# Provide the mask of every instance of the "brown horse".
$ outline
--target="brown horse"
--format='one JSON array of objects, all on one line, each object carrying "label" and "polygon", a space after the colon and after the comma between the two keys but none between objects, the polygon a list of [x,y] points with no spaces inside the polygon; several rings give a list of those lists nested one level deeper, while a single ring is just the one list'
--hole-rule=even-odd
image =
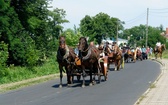
[{"label": "brown horse", "polygon": [[141,60],[142,62],[143,57],[142,59],[142,54],[140,50],[141,49],[137,49],[136,53],[137,51],[136,58],[137,60]]},{"label": "brown horse", "polygon": [[[96,73],[100,74],[98,61],[99,57],[99,50],[94,46],[90,45],[89,46],[85,37],[81,37],[79,40],[79,57],[81,61],[81,67],[83,80],[82,85],[82,87],[85,87],[85,78],[88,72],[90,76],[90,84],[91,86],[94,82],[92,78],[92,74],[96,74]],[[99,81],[100,83],[100,79],[99,77]]]},{"label": "brown horse", "polygon": [[154,48],[153,52],[154,52],[155,58],[156,60],[159,54],[160,58],[161,60],[162,58],[162,54],[165,49],[166,51],[166,47],[165,44],[162,44],[161,46]]},{"label": "brown horse", "polygon": [[[67,85],[70,86],[68,85],[72,84],[72,78],[71,73],[72,75],[72,69],[74,65],[76,55],[75,54],[73,48],[70,47],[66,45],[66,40],[64,36],[60,36],[59,39],[59,47],[57,51],[57,61],[59,65],[60,77],[60,84],[59,86],[61,89],[62,85],[63,72],[66,72],[67,76]],[[63,70],[65,69],[66,71]]]},{"label": "brown horse", "polygon": [[137,50],[136,48],[134,51],[131,51],[129,48],[125,54],[124,53],[124,58],[126,62],[132,62],[132,60],[135,64],[136,60]]},{"label": "brown horse", "polygon": [[107,49],[105,49],[107,53],[108,51],[108,67],[109,69],[109,65],[113,63],[115,64],[115,70],[119,71],[121,66],[123,69],[124,64],[123,66],[124,60],[123,59],[122,52],[118,46],[116,44],[114,47],[114,51],[110,51],[110,53],[107,46]]}]

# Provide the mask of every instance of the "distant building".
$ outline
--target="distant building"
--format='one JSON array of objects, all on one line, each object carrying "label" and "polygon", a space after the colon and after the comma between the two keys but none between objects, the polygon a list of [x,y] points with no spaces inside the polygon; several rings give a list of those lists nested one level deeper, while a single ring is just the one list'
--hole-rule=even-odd
[{"label": "distant building", "polygon": [[[118,43],[116,44],[120,45],[120,44],[124,45],[125,44],[123,43],[128,44],[128,40],[124,39],[118,38]],[[112,40],[109,38],[105,39],[104,40],[103,38],[102,43],[107,42],[112,43],[116,40]]]},{"label": "distant building", "polygon": [[128,40],[124,39],[118,38],[118,44],[117,42],[118,45],[123,44],[123,45],[125,44],[123,43],[128,44]]}]

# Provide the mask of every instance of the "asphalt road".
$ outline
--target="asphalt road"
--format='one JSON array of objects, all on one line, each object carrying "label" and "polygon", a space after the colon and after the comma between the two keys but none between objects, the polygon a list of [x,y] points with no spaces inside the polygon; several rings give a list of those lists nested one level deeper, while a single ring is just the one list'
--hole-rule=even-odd
[{"label": "asphalt road", "polygon": [[[0,105],[133,105],[142,94],[149,88],[150,84],[150,82],[154,82],[161,72],[159,64],[153,61],[149,60],[146,60],[142,61],[138,61],[135,63],[127,63],[125,64],[125,68],[120,71],[109,71],[108,74],[108,79],[107,81],[103,81],[99,84],[93,85],[95,86],[90,86],[86,85],[85,89],[81,87],[81,83],[77,82],[71,87],[66,87],[64,84],[63,88],[58,88],[59,84],[59,79],[52,80],[47,82],[31,86],[24,88],[3,93],[0,94]],[[64,83],[66,82],[66,78],[64,78]]]}]

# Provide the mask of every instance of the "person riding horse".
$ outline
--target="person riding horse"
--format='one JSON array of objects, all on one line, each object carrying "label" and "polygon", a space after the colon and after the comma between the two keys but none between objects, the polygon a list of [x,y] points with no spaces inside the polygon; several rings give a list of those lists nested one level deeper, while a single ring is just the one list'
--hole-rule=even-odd
[{"label": "person riding horse", "polygon": [[161,42],[157,42],[156,45],[155,50],[156,52],[161,45]]},{"label": "person riding horse", "polygon": [[113,42],[112,48],[111,51],[108,55],[108,67],[109,69],[109,65],[114,62],[115,66],[115,70],[119,70],[120,69],[120,65],[123,63],[123,59],[122,52],[116,42]]},{"label": "person riding horse", "polygon": [[166,51],[166,47],[165,44],[161,44],[160,46],[155,46],[158,47],[153,50],[153,51],[155,55],[155,59],[157,59],[157,56],[160,55],[161,60],[162,58],[162,54],[165,49]]}]

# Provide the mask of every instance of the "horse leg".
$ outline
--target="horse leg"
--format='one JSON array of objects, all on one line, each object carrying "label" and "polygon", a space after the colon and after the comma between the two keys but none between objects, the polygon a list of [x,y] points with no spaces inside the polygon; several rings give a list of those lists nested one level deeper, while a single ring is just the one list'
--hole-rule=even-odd
[{"label": "horse leg", "polygon": [[116,65],[117,65],[115,60],[114,62],[114,71],[118,70],[117,69]]},{"label": "horse leg", "polygon": [[162,53],[160,53],[160,59],[162,59]]},{"label": "horse leg", "polygon": [[115,60],[115,71],[118,71],[118,60]]},{"label": "horse leg", "polygon": [[82,75],[83,79],[82,86],[84,89],[85,85],[85,79],[86,75],[85,68],[82,68]]},{"label": "horse leg", "polygon": [[62,70],[63,72],[63,67],[59,65],[60,75],[60,81],[59,88],[62,88],[62,81],[63,75]]},{"label": "horse leg", "polygon": [[71,83],[70,78],[70,67],[69,64],[66,68],[65,66],[67,78],[67,86],[70,86]]},{"label": "horse leg", "polygon": [[[93,81],[92,76],[93,67],[92,65],[90,71],[89,69],[90,81],[89,86],[92,86],[93,85]],[[95,73],[93,74],[95,75]],[[95,76],[94,77],[95,80]]]},{"label": "horse leg", "polygon": [[155,55],[155,59],[157,59],[157,52]]},{"label": "horse leg", "polygon": [[123,60],[123,56],[120,61],[120,68],[123,69],[124,68],[123,65],[124,61]]},{"label": "horse leg", "polygon": [[121,70],[120,69],[120,66],[121,62],[122,61],[118,60],[117,65],[117,71]]}]

